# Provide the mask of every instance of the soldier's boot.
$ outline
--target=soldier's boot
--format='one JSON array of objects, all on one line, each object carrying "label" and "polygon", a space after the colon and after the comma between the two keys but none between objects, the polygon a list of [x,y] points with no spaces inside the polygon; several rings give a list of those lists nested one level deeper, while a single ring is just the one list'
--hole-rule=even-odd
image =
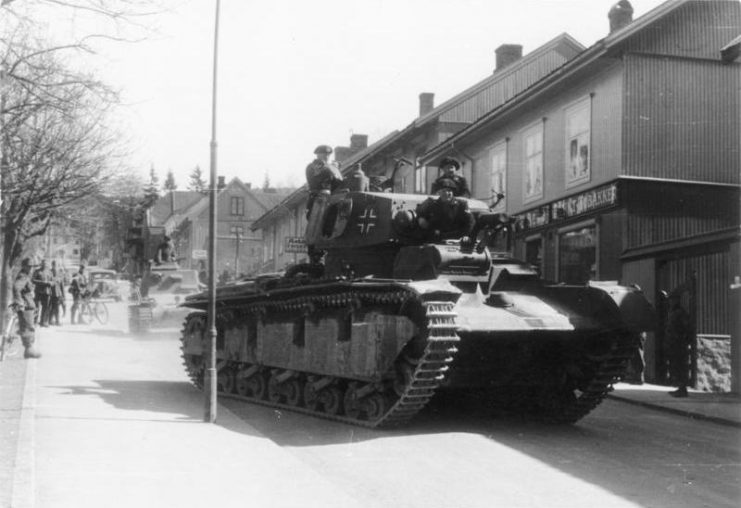
[{"label": "soldier's boot", "polygon": [[33,345],[30,345],[25,348],[24,357],[26,359],[36,359],[41,357],[42,356],[40,351]]},{"label": "soldier's boot", "polygon": [[31,359],[40,358],[41,354],[39,350],[34,346],[34,338],[32,334],[28,333],[29,334],[22,334],[21,337],[25,350],[24,355],[24,359]]}]

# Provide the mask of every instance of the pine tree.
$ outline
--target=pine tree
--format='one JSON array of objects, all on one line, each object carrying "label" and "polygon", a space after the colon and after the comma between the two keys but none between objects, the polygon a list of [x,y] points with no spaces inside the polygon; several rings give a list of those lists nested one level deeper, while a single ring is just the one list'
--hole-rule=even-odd
[{"label": "pine tree", "polygon": [[149,182],[145,185],[144,190],[143,206],[146,208],[150,208],[156,202],[159,197],[159,179],[156,174],[153,164],[150,168],[150,178]]},{"label": "pine tree", "polygon": [[206,193],[208,187],[207,183],[204,179],[200,166],[197,165],[194,169],[189,176],[190,180],[188,184],[188,189],[194,191],[202,193]]},{"label": "pine tree", "polygon": [[167,173],[166,179],[163,185],[163,191],[168,192],[177,190],[177,185],[174,177],[173,172],[170,168]]}]

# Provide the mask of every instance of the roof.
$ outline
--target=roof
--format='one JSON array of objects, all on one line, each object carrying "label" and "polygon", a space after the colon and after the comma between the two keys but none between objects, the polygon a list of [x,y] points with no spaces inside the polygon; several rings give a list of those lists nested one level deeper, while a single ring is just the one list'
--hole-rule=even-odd
[{"label": "roof", "polygon": [[536,81],[547,71],[573,58],[584,50],[584,46],[565,32],[556,37],[523,56],[516,61],[499,70],[421,116],[412,121],[406,128],[386,136],[384,144],[371,147],[355,155],[355,164],[382,150],[396,141],[402,139],[408,134],[414,134],[421,128],[437,120],[470,124],[495,107],[510,94],[515,92],[529,80]]},{"label": "roof", "polygon": [[424,163],[429,162],[441,156],[452,148],[456,142],[491,123],[505,113],[521,105],[526,100],[531,99],[559,84],[568,77],[588,66],[615,49],[625,41],[691,0],[668,0],[624,27],[616,30],[559,67],[543,78],[499,106],[493,109],[473,123],[459,131],[421,156],[420,160]]},{"label": "roof", "polygon": [[150,210],[150,220],[152,226],[161,226],[172,216],[181,213],[202,199],[204,195],[196,191],[169,191],[165,196],[160,196]]}]

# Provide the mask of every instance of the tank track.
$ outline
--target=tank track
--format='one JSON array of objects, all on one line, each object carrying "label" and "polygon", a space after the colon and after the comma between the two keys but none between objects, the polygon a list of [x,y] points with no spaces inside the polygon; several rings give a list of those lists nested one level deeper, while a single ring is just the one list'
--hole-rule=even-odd
[{"label": "tank track", "polygon": [[[401,306],[415,298],[425,311],[425,323],[418,323],[421,330],[426,330],[425,346],[422,355],[411,363],[404,376],[405,383],[397,387],[393,395],[379,386],[364,385],[363,399],[376,401],[376,410],[382,407],[380,414],[370,416],[366,413],[352,415],[346,406],[344,415],[341,410],[334,413],[312,409],[302,404],[289,404],[280,400],[273,400],[264,394],[259,397],[238,395],[235,388],[236,382],[229,381],[228,377],[252,368],[258,369],[265,382],[271,367],[260,367],[242,363],[223,366],[220,372],[219,395],[228,398],[242,400],[267,406],[315,416],[326,419],[370,428],[391,427],[407,423],[427,404],[443,381],[457,350],[455,346],[460,340],[456,332],[454,303],[445,301],[423,301],[415,292],[396,286],[392,291],[386,284],[363,290],[353,290],[345,286],[342,290],[329,295],[315,296],[307,295],[240,305],[239,312],[265,313],[279,311],[297,311],[313,306],[321,306],[325,308],[346,308],[350,305],[369,306],[393,304]],[[193,384],[200,390],[203,386],[202,367],[183,352],[184,365]],[[356,381],[334,377],[333,385],[344,385],[345,403],[347,407],[347,393]],[[223,314],[227,320],[233,315],[227,307]],[[311,373],[300,373],[305,384]],[[203,314],[197,315],[191,319],[203,319]],[[188,326],[187,319],[183,331],[184,337]],[[223,377],[224,368],[228,369]]]},{"label": "tank track", "polygon": [[577,421],[585,416],[599,405],[613,389],[613,384],[619,381],[625,373],[626,367],[635,347],[631,339],[623,335],[619,335],[612,339],[612,343],[609,351],[591,360],[598,364],[597,369],[584,390],[574,390],[576,399],[563,404],[558,408],[553,408],[550,412],[538,415],[541,420],[552,423],[560,423],[569,424]]}]

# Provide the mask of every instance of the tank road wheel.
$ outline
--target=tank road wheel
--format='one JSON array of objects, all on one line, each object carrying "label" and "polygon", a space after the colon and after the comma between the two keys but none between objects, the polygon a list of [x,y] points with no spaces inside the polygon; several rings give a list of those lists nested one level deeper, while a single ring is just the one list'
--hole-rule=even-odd
[{"label": "tank road wheel", "polygon": [[248,397],[254,398],[258,400],[265,400],[267,393],[267,384],[263,372],[258,372],[244,380],[246,395]]},{"label": "tank road wheel", "polygon": [[334,385],[333,385],[324,389],[318,394],[325,413],[332,415],[339,415],[342,411],[343,394],[340,388]]},{"label": "tank road wheel", "polygon": [[218,376],[218,385],[219,391],[229,394],[234,393],[236,384],[235,373],[233,369],[229,367],[225,367],[219,371]]},{"label": "tank road wheel", "polygon": [[286,403],[292,406],[299,407],[303,406],[303,388],[301,382],[297,377],[283,383],[283,390],[286,401]]},{"label": "tank road wheel", "polygon": [[269,402],[278,403],[282,403],[284,399],[283,392],[281,385],[277,377],[277,373],[273,373],[270,377],[267,387],[267,394]]},{"label": "tank road wheel", "polygon": [[362,400],[368,420],[372,422],[381,418],[389,409],[388,399],[380,392],[375,392]]},{"label": "tank road wheel", "polygon": [[343,401],[346,415],[351,418],[355,419],[359,419],[361,412],[361,406],[360,401],[357,395],[357,383],[352,382],[346,390]]},{"label": "tank road wheel", "polygon": [[319,393],[314,387],[314,379],[308,379],[305,384],[303,391],[303,395],[305,406],[309,409],[313,411],[319,411],[320,403]]},{"label": "tank road wheel", "polygon": [[199,354],[195,354],[186,352],[186,344],[194,342],[204,343],[205,339],[206,320],[204,315],[197,314],[188,316],[184,326],[182,338],[182,357],[184,366],[191,381],[197,388],[202,389],[204,384],[204,377],[205,369],[203,356]]}]

